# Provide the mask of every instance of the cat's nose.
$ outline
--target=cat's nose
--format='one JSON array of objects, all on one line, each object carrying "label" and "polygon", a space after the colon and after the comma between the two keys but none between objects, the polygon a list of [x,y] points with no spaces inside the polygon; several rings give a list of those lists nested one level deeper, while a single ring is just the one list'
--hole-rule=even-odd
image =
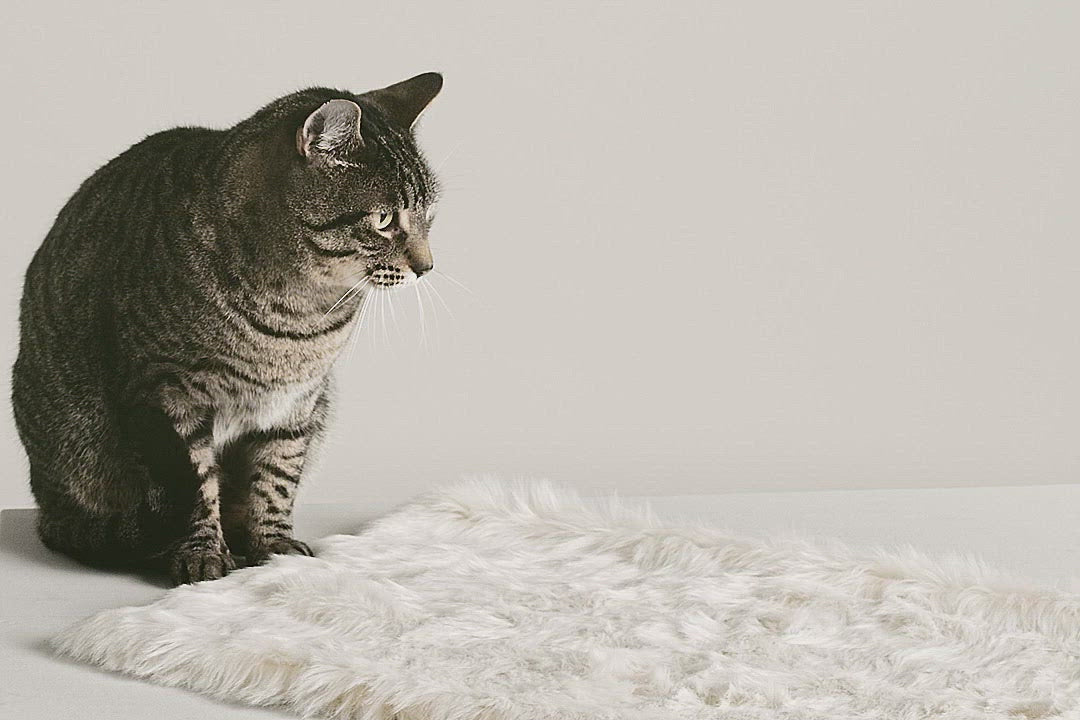
[{"label": "cat's nose", "polygon": [[406,259],[411,270],[415,273],[418,278],[433,269],[433,260],[430,251],[425,248],[409,249],[406,253]]}]

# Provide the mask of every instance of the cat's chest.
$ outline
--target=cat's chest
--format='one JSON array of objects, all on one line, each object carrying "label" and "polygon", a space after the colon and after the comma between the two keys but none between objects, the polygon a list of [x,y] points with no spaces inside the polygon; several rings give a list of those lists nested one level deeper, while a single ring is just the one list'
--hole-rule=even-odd
[{"label": "cat's chest", "polygon": [[245,434],[256,431],[264,431],[279,428],[293,428],[304,424],[311,412],[321,385],[320,379],[309,382],[276,386],[270,389],[238,393],[219,398],[214,413],[213,432],[214,444],[220,447]]}]

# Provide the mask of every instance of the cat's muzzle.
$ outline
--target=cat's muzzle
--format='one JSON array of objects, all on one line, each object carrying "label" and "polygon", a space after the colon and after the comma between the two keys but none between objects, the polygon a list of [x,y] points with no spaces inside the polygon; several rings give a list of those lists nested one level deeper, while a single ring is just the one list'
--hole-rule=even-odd
[{"label": "cat's muzzle", "polygon": [[412,273],[392,266],[379,266],[370,271],[369,276],[373,284],[380,286],[387,287],[404,284],[411,279]]}]

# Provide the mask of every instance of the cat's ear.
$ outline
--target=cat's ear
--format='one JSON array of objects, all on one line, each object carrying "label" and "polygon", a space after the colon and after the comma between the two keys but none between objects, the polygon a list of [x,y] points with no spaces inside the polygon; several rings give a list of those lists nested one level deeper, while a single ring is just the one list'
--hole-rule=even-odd
[{"label": "cat's ear", "polygon": [[297,148],[301,155],[310,158],[316,155],[345,155],[364,145],[360,133],[361,108],[355,103],[345,99],[334,99],[325,103],[309,115],[303,125],[297,132]]},{"label": "cat's ear", "polygon": [[390,120],[399,126],[407,129],[412,127],[423,112],[439,93],[443,84],[442,75],[436,72],[428,72],[389,86],[365,94],[389,115]]}]

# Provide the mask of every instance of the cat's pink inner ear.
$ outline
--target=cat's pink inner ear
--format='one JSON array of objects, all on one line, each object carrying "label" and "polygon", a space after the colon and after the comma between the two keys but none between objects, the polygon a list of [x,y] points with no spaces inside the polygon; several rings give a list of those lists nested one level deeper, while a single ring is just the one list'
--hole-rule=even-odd
[{"label": "cat's pink inner ear", "polygon": [[311,113],[297,133],[297,150],[304,156],[310,158],[317,154],[330,155],[340,154],[359,147],[362,143],[360,132],[361,110],[357,104],[349,100],[335,99],[327,102]]}]

